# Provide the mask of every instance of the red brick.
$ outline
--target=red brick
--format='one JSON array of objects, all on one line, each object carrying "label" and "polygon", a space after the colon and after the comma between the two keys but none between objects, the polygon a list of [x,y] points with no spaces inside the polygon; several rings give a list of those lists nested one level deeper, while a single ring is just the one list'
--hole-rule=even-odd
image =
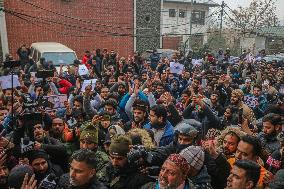
[{"label": "red brick", "polygon": [[[4,1],[4,7],[8,10],[12,10],[21,13],[29,15],[33,17],[41,17],[50,21],[62,22],[64,24],[75,25],[76,28],[65,26],[61,24],[49,23],[44,24],[45,26],[37,19],[33,19],[33,23],[29,23],[10,14],[6,13],[6,19],[8,40],[10,53],[16,56],[16,50],[23,44],[29,45],[34,42],[47,41],[53,41],[62,43],[75,50],[79,58],[81,58],[85,50],[91,50],[99,48],[116,49],[121,56],[126,56],[132,53],[134,49],[133,36],[133,0],[99,0],[79,0],[81,1],[72,0],[68,2],[60,0],[24,0],[37,5],[45,9],[51,10],[55,12],[89,21],[94,23],[86,23],[84,22],[66,18],[50,12],[33,7],[20,0],[10,0],[8,1]],[[113,36],[113,34],[107,34],[106,32],[125,34],[129,36]],[[91,32],[82,28],[87,28],[91,30]],[[102,25],[107,25],[111,27],[105,27]],[[61,33],[66,33],[69,35],[64,35]],[[102,32],[96,31],[94,30],[101,30]],[[131,29],[123,29],[126,27]]]}]

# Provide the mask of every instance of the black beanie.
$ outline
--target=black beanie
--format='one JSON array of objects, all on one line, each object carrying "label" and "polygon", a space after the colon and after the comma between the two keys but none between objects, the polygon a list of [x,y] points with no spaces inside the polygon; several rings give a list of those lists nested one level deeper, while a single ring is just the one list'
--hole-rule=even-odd
[{"label": "black beanie", "polygon": [[36,159],[38,158],[42,158],[46,160],[47,161],[49,161],[49,157],[47,153],[43,150],[34,150],[28,153],[28,157],[30,164]]}]

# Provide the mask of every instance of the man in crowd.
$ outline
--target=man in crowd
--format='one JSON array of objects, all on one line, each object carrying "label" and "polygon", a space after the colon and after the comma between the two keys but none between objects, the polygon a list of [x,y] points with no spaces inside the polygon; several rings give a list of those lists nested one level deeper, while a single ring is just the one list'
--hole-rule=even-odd
[{"label": "man in crowd", "polygon": [[136,165],[130,165],[127,157],[127,153],[129,153],[130,149],[132,143],[130,138],[126,136],[118,136],[112,140],[109,148],[109,152],[111,161],[112,162],[108,164],[106,174],[103,178],[104,179],[104,183],[111,189],[129,189],[138,188],[145,184],[154,180],[150,177],[140,173],[139,172]]},{"label": "man in crowd", "polygon": [[79,188],[90,189],[107,189],[107,187],[106,187],[96,179],[96,167],[97,161],[96,157],[95,152],[92,151],[88,149],[80,149],[72,154],[71,159],[70,168],[70,172],[63,175],[62,176],[59,181],[57,188],[60,189],[70,188],[73,189]]},{"label": "man in crowd", "polygon": [[178,154],[171,154],[162,165],[161,170],[159,174],[159,178],[157,182],[148,183],[141,188],[141,189],[160,188],[177,188],[184,189],[189,188],[187,189],[195,188],[191,181],[187,179],[187,176],[189,172],[189,166],[185,158]]},{"label": "man in crowd", "polygon": [[80,135],[80,149],[87,149],[91,150],[96,153],[95,154],[96,156],[95,157],[97,162],[96,169],[96,176],[99,180],[100,179],[105,175],[106,170],[106,166],[109,161],[110,161],[106,153],[98,149],[98,128],[95,126],[90,122],[84,125],[84,129],[82,131]]},{"label": "man in crowd", "polygon": [[35,173],[35,177],[38,183],[39,183],[49,175],[52,174],[59,178],[63,173],[62,169],[57,165],[50,162],[49,155],[43,150],[33,150],[35,151],[28,152],[28,158],[30,165],[33,169]]},{"label": "man in crowd", "polygon": [[154,132],[154,136],[155,142],[159,147],[162,146],[164,146],[170,144],[173,140],[174,133],[173,128],[173,127],[169,121],[167,119],[167,112],[166,108],[162,105],[155,105],[150,109],[150,113],[149,115],[150,119],[150,123],[144,126],[145,129],[150,129]]},{"label": "man in crowd", "polygon": [[[234,158],[227,159],[230,164],[232,168],[234,164],[234,163],[239,160],[248,160],[253,161],[257,163],[258,161],[258,159],[261,153],[261,144],[258,138],[248,135],[246,135],[242,137],[240,142],[238,144],[237,150]],[[264,178],[267,172],[267,170],[262,166],[261,165],[260,172],[260,176],[257,185],[259,186],[257,187],[262,187],[264,183]]]},{"label": "man in crowd", "polygon": [[226,189],[252,189],[256,186],[260,176],[260,166],[256,163],[252,161],[248,160],[239,160],[235,162],[231,171],[231,173],[227,180],[227,185]]},{"label": "man in crowd", "polygon": [[281,117],[280,115],[272,113],[265,115],[262,120],[263,126],[263,132],[258,133],[258,137],[260,140],[264,149],[270,154],[274,152],[275,151],[280,149],[280,143],[277,139],[277,135],[281,132],[282,132]]}]

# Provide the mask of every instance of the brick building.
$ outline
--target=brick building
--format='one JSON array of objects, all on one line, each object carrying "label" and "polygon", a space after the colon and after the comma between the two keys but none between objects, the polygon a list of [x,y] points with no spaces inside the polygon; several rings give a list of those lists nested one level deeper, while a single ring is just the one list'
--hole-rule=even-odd
[{"label": "brick building", "polygon": [[4,4],[9,52],[15,55],[17,48],[23,44],[29,45],[34,42],[49,41],[59,42],[68,46],[77,52],[78,57],[82,57],[85,50],[91,50],[99,48],[116,49],[120,55],[126,56],[134,51],[134,11],[133,0],[101,0],[99,1],[93,0],[12,0],[5,0]]}]

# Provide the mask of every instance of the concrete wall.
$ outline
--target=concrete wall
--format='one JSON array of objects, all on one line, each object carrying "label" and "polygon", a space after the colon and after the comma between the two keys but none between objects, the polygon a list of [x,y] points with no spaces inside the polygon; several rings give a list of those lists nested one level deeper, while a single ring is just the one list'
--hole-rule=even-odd
[{"label": "concrete wall", "polygon": [[[163,26],[162,31],[163,34],[173,33],[182,34],[189,34],[190,32],[190,18],[192,9],[191,4],[192,3],[165,3],[164,1],[164,5],[162,11]],[[196,10],[205,11],[205,25],[202,25],[192,24],[192,34],[197,33],[204,33],[206,32],[208,28],[210,23],[206,22],[211,18],[206,18],[207,17],[209,12],[209,8],[208,6],[198,5],[194,5],[194,10]],[[169,17],[169,9],[175,9],[176,11],[176,17]],[[179,17],[179,9],[187,11],[186,12],[186,17],[184,18]]]},{"label": "concrete wall", "polygon": [[136,0],[136,50],[140,52],[151,49],[155,49],[160,47],[160,36],[161,6],[161,0]]}]

